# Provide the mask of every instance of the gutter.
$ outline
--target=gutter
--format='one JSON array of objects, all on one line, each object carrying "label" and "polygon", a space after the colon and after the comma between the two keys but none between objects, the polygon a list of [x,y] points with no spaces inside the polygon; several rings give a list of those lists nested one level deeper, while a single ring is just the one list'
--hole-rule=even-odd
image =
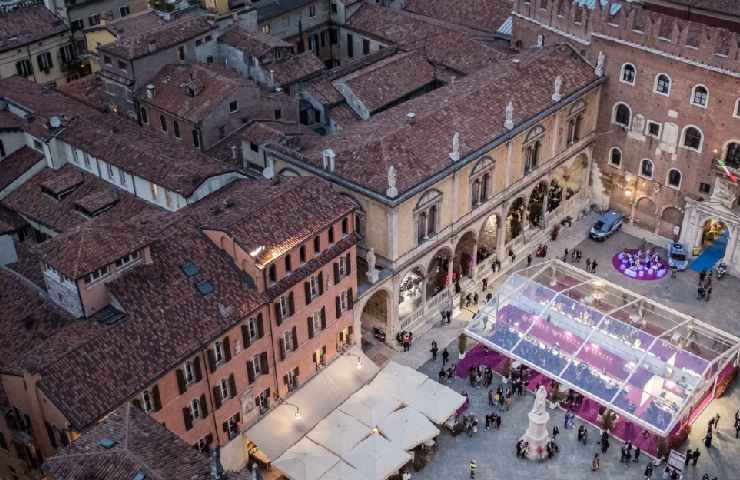
[{"label": "gutter", "polygon": [[449,165],[442,170],[424,180],[392,199],[384,195],[369,189],[352,181],[347,180],[314,164],[297,159],[267,146],[264,149],[284,161],[316,175],[328,179],[334,183],[362,194],[383,204],[393,207],[398,206],[418,193],[427,189],[452,173],[479,159],[483,155],[503,143],[510,140],[520,133],[530,128],[548,116],[606,82],[606,76],[596,79],[572,93],[559,102],[555,103],[539,113],[535,116],[520,123],[513,129],[497,136],[492,140],[472,152],[465,155],[461,160]]}]

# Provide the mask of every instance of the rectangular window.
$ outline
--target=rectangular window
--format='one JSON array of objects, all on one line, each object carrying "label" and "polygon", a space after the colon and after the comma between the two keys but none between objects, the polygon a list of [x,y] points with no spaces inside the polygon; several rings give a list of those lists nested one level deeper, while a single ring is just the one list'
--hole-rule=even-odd
[{"label": "rectangular window", "polygon": [[255,406],[259,409],[260,415],[264,415],[268,411],[270,407],[270,389],[268,388],[262,392],[257,396],[255,398]]},{"label": "rectangular window", "polygon": [[280,297],[278,307],[279,305],[279,313],[281,321],[286,319],[292,315],[290,305],[290,295],[284,295]]},{"label": "rectangular window", "polygon": [[98,269],[91,273],[87,275],[86,280],[87,283],[90,283],[101,278],[109,273],[109,268],[110,267],[106,266],[105,267]]},{"label": "rectangular window", "polygon": [[103,59],[104,64],[108,66],[112,66],[112,61],[110,56],[105,55],[104,54]]},{"label": "rectangular window", "polygon": [[351,59],[354,55],[354,48],[353,35],[349,33],[346,35],[347,47],[347,56]]},{"label": "rectangular window", "polygon": [[284,333],[282,337],[286,352],[290,352],[295,351],[297,347],[293,334],[292,330],[289,330]]},{"label": "rectangular window", "polygon": [[308,11],[308,16],[312,18],[316,16],[316,6],[314,5],[310,5]]},{"label": "rectangular window", "polygon": [[703,182],[699,184],[699,192],[705,194],[709,194],[711,190],[711,185]]},{"label": "rectangular window", "polygon": [[202,418],[202,412],[201,408],[200,401],[198,398],[194,398],[191,403],[191,414],[193,418],[194,419],[198,419]]},{"label": "rectangular window", "polygon": [[339,268],[339,278],[343,278],[349,274],[350,270],[349,266],[350,256],[348,255],[343,255],[339,257],[338,270]]},{"label": "rectangular window", "polygon": [[84,29],[84,20],[80,19],[79,19],[72,22],[71,21],[70,27],[71,25],[71,31],[73,32]]},{"label": "rectangular window", "polygon": [[268,278],[271,283],[273,283],[277,282],[277,275],[276,268],[275,264],[271,264],[268,269]]},{"label": "rectangular window", "polygon": [[[246,324],[248,333],[248,340],[250,345],[258,339],[259,335],[259,323],[258,318],[254,317],[247,320]],[[243,347],[246,348],[246,346]]]},{"label": "rectangular window", "polygon": [[117,64],[119,69],[123,71],[125,71],[127,70],[127,66],[126,62],[119,60],[118,60]]},{"label": "rectangular window", "polygon": [[334,233],[334,227],[332,224],[328,230],[328,238],[329,244],[333,244],[335,240]]},{"label": "rectangular window", "polygon": [[149,122],[148,116],[148,112],[146,108],[142,106],[140,110],[140,114],[141,120],[143,124],[148,124]]},{"label": "rectangular window", "polygon": [[320,236],[316,236],[313,241],[314,253],[315,254],[319,254],[321,251],[321,243]]},{"label": "rectangular window", "polygon": [[185,61],[185,47],[183,46],[179,46],[177,49],[177,60],[181,62]]},{"label": "rectangular window", "polygon": [[250,142],[250,150],[256,153],[259,152],[259,146],[256,144],[252,142]]},{"label": "rectangular window", "polygon": [[225,362],[225,352],[223,342],[219,340],[214,343],[214,351],[215,359],[217,364],[221,364]]},{"label": "rectangular window", "polygon": [[214,57],[211,55],[210,55],[206,57],[206,64],[213,64],[214,62]]},{"label": "rectangular window", "polygon": [[291,272],[292,270],[292,259],[290,254],[286,254],[285,261],[285,269],[287,272]]},{"label": "rectangular window", "polygon": [[321,293],[320,275],[314,275],[309,278],[309,287],[310,299],[312,300],[319,296]]},{"label": "rectangular window", "polygon": [[287,373],[284,380],[289,392],[295,391],[299,385],[299,368],[297,367]]},{"label": "rectangular window", "polygon": [[274,118],[275,120],[279,120],[282,118],[282,114],[281,109],[275,109],[274,112]]},{"label": "rectangular window", "polygon": [[344,235],[346,235],[350,232],[348,232],[349,219],[346,217],[342,219],[341,227],[343,236]]},{"label": "rectangular window", "polygon": [[301,264],[306,262],[306,249],[305,245],[301,245],[299,249],[299,256]]},{"label": "rectangular window", "polygon": [[238,111],[238,103],[237,101],[233,101],[229,103],[229,111],[230,113],[234,113]]},{"label": "rectangular window", "polygon": [[370,52],[370,41],[367,39],[363,39],[362,41],[363,55],[368,55]]},{"label": "rectangular window", "polygon": [[179,124],[176,120],[173,120],[173,131],[175,138],[180,139],[181,139]]},{"label": "rectangular window", "polygon": [[196,47],[200,47],[202,44],[203,43],[202,39],[197,39],[195,42]]},{"label": "rectangular window", "polygon": [[660,138],[661,126],[661,124],[653,121],[648,121],[647,124],[646,133],[649,137],[650,136],[657,138]]},{"label": "rectangular window", "polygon": [[130,10],[129,6],[123,6],[119,8],[120,16],[121,17],[125,17],[129,15],[130,14]]},{"label": "rectangular window", "polygon": [[338,33],[336,29],[331,29],[329,30],[330,44],[335,46],[338,42]]},{"label": "rectangular window", "polygon": [[193,146],[196,148],[200,148],[200,135],[198,130],[196,129],[192,130]]},{"label": "rectangular window", "polygon": [[89,17],[88,18],[88,23],[90,27],[100,24],[101,20],[101,16],[100,14],[96,14]]},{"label": "rectangular window", "polygon": [[263,369],[262,360],[263,358],[261,354],[259,354],[254,356],[251,363],[252,373],[252,378],[258,378],[262,373]]},{"label": "rectangular window", "polygon": [[267,24],[262,25],[261,29],[263,33],[268,34],[272,33],[271,32],[271,26],[268,22]]},{"label": "rectangular window", "polygon": [[143,410],[147,413],[151,412],[154,408],[154,402],[152,393],[148,390],[144,390],[141,397]]},{"label": "rectangular window", "polygon": [[167,132],[168,129],[167,122],[166,118],[162,115],[160,115],[160,119],[161,129],[163,132]]},{"label": "rectangular window", "polygon": [[50,52],[45,52],[37,55],[37,61],[39,69],[43,72],[49,72],[53,68],[53,64],[52,57]]},{"label": "rectangular window", "polygon": [[240,414],[238,413],[233,416],[226,421],[228,422],[224,422],[224,429],[228,436],[229,440],[233,440],[235,438],[239,435],[239,426]]},{"label": "rectangular window", "polygon": [[33,74],[33,67],[31,63],[28,59],[24,59],[16,63],[16,70],[18,75],[22,77],[27,77]]},{"label": "rectangular window", "polygon": [[191,384],[195,383],[197,378],[193,361],[189,360],[185,362],[184,369],[185,378],[187,383]]}]

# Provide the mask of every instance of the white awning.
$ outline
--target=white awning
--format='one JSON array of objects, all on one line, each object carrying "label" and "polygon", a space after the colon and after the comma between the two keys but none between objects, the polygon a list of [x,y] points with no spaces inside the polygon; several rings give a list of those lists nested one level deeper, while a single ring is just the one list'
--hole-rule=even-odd
[{"label": "white awning", "polygon": [[451,389],[431,379],[428,379],[416,389],[408,405],[422,413],[436,424],[441,425],[451,417],[465,402],[465,397]]},{"label": "white awning", "polygon": [[398,448],[379,434],[373,434],[355,447],[346,460],[363,474],[369,480],[384,480],[398,471],[404,465],[411,460],[411,456],[405,451]]},{"label": "white awning", "polygon": [[308,438],[323,446],[340,457],[345,458],[352,450],[357,445],[371,433],[371,429],[354,418],[340,410],[336,410],[318,424],[308,435]]},{"label": "white awning", "polygon": [[322,476],[320,480],[368,480],[362,473],[350,465],[343,461],[340,461]]},{"label": "white awning", "polygon": [[[311,431],[319,422],[325,418],[354,393],[371,380],[378,372],[377,366],[358,350],[351,355],[343,355],[339,357],[287,399],[287,402],[277,407],[247,431],[245,435],[248,440],[252,441],[267,458],[271,461],[279,457]],[[357,368],[358,362],[356,354],[362,358],[362,368]],[[300,419],[296,415],[297,408],[300,412]]]},{"label": "white awning", "polygon": [[358,391],[339,407],[339,410],[353,417],[365,425],[370,428],[374,428],[392,413],[403,405],[400,401],[377,388],[371,383]]},{"label": "white awning", "polygon": [[409,406],[393,413],[382,422],[378,427],[382,434],[391,441],[392,444],[403,450],[410,450],[423,443],[430,441],[439,435],[440,431],[422,414]]},{"label": "white awning", "polygon": [[427,376],[409,367],[390,361],[377,375],[371,383],[371,387],[408,405],[413,398],[417,387],[427,380]]},{"label": "white awning", "polygon": [[286,476],[292,480],[318,480],[327,472],[341,460],[338,457],[319,445],[315,443],[307,438],[304,438],[292,447],[271,464],[277,468]]}]

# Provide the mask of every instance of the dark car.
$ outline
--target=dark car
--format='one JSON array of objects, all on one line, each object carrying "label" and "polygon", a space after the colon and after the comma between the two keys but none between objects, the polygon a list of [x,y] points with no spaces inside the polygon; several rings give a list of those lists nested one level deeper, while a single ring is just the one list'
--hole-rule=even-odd
[{"label": "dark car", "polygon": [[591,229],[589,235],[593,240],[604,240],[613,234],[613,233],[621,228],[624,218],[622,214],[614,210],[610,210],[600,216]]}]

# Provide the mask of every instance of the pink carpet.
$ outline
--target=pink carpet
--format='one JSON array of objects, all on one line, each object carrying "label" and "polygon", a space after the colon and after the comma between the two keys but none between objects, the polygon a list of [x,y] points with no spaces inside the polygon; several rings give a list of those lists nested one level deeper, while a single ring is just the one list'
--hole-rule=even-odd
[{"label": "pink carpet", "polygon": [[[612,263],[616,270],[629,277],[634,279],[647,281],[660,279],[666,276],[668,270],[668,266],[664,260],[656,255],[654,257],[658,261],[649,260],[646,253],[643,252],[641,257],[637,258],[638,251],[634,249],[626,249],[613,256]],[[634,260],[630,261],[629,256],[632,256]]]}]

